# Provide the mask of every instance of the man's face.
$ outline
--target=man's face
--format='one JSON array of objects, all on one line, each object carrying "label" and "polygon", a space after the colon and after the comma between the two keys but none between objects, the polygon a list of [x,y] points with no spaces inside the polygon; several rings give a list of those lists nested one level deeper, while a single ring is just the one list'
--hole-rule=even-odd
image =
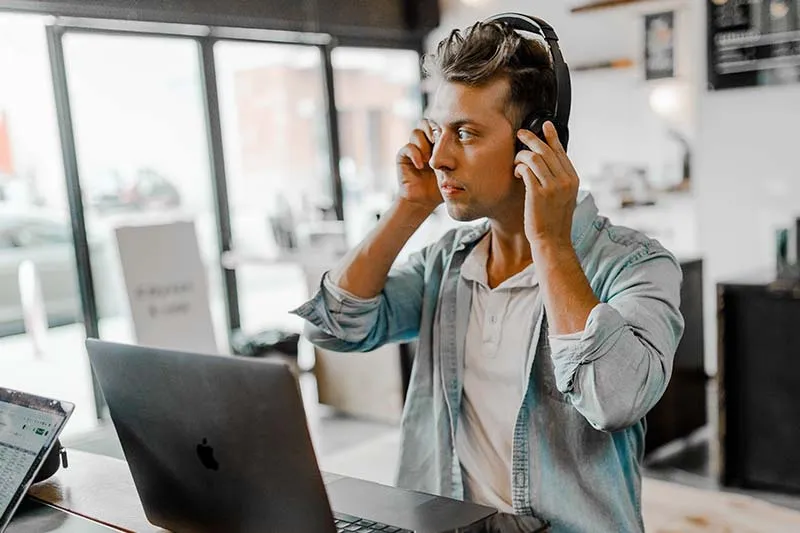
[{"label": "man's face", "polygon": [[428,118],[433,129],[435,142],[429,165],[434,169],[449,215],[458,221],[469,221],[484,217],[494,219],[507,217],[509,208],[520,204],[524,194],[524,183],[513,176],[515,151],[515,130],[505,112],[509,88],[508,79],[501,77],[482,87],[471,87],[460,83],[444,82],[439,86]]}]

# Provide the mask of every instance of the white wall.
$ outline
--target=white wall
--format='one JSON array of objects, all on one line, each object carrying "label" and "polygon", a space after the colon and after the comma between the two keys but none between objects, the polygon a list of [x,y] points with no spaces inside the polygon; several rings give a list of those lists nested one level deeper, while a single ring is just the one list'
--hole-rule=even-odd
[{"label": "white wall", "polygon": [[[638,37],[627,29],[627,16],[616,10],[602,11],[590,16],[576,16],[569,13],[569,6],[577,1],[550,0],[440,0],[441,14],[440,27],[428,36],[429,49],[454,28],[462,28],[491,15],[510,11],[526,13],[540,17],[550,23],[558,33],[565,58],[572,63],[582,63],[594,60],[606,59],[610,56],[625,56],[631,51]],[[594,46],[583,46],[587,42],[593,42]]]},{"label": "white wall", "polygon": [[[642,13],[677,8],[678,74],[689,95],[686,112],[678,124],[694,143],[692,183],[700,253],[704,260],[706,283],[706,368],[712,374],[716,372],[716,313],[715,286],[718,281],[774,266],[773,233],[777,225],[788,225],[800,212],[800,85],[738,89],[713,92],[706,91],[705,6],[704,0],[654,1],[621,8],[577,15],[569,14],[569,7],[580,0],[503,0],[442,0],[442,26],[429,37],[429,49],[453,27],[463,27],[491,14],[506,11],[520,11],[546,18],[558,31],[566,59],[572,66],[597,59],[630,57],[638,61],[642,54]],[[653,170],[666,155],[664,123],[651,112],[646,101],[653,84],[643,81],[640,67],[624,71],[575,73],[571,155],[582,175],[592,174],[604,160],[646,161]]]},{"label": "white wall", "polygon": [[573,91],[573,105],[570,121],[571,138],[569,152],[574,165],[585,181],[598,174],[605,163],[628,163],[647,168],[650,179],[654,182],[664,182],[665,166],[670,163],[680,164],[680,154],[676,153],[674,142],[668,137],[666,124],[655,116],[649,105],[651,86],[644,83],[636,69],[615,69],[578,72],[572,75]]},{"label": "white wall", "polygon": [[701,119],[698,140],[703,149],[698,155],[697,165],[699,177],[697,190],[703,209],[699,215],[701,241],[709,256],[709,270],[717,277],[727,277],[750,271],[774,268],[774,228],[778,225],[786,226],[795,217],[800,217],[800,85],[783,86],[741,89],[707,93],[701,100]]}]

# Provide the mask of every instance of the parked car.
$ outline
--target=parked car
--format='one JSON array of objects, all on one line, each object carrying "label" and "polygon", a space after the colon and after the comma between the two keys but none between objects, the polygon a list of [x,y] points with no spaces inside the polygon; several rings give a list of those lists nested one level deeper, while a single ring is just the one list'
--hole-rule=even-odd
[{"label": "parked car", "polygon": [[119,211],[143,211],[148,209],[173,208],[181,205],[181,196],[175,185],[159,172],[149,168],[141,168],[131,175],[126,175],[117,170],[107,172],[100,176],[94,176],[88,180],[86,187],[89,192],[89,204],[100,212]]},{"label": "parked car", "polygon": [[[50,327],[81,321],[82,316],[71,226],[63,215],[32,209],[19,210],[0,207],[0,337],[24,332],[23,312],[18,279],[19,268],[24,260],[33,260],[39,274],[46,313]],[[90,237],[90,244],[96,293],[98,294],[98,311],[101,316],[108,316],[115,312],[115,299],[111,291],[107,265],[113,251],[106,241],[98,237]]]}]

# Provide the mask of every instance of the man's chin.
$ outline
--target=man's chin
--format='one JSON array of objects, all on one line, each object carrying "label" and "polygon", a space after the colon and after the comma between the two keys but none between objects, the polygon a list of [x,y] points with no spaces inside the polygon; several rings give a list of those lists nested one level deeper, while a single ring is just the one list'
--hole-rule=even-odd
[{"label": "man's chin", "polygon": [[445,202],[445,206],[448,214],[452,219],[461,222],[468,222],[476,220],[483,217],[478,215],[471,210],[461,205]]}]

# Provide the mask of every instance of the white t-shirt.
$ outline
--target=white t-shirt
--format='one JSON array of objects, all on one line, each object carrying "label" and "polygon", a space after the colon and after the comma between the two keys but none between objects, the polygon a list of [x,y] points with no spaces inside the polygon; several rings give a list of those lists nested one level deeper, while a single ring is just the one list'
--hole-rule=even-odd
[{"label": "white t-shirt", "polygon": [[531,338],[530,328],[536,318],[536,300],[539,288],[533,263],[494,289],[489,288],[487,274],[490,238],[488,233],[473,249],[462,265],[461,276],[472,284],[471,311],[466,336],[464,382],[460,417],[456,437],[456,449],[461,465],[466,499],[494,507],[503,512],[513,512],[511,493],[511,461],[514,426],[526,387],[525,364]]}]

